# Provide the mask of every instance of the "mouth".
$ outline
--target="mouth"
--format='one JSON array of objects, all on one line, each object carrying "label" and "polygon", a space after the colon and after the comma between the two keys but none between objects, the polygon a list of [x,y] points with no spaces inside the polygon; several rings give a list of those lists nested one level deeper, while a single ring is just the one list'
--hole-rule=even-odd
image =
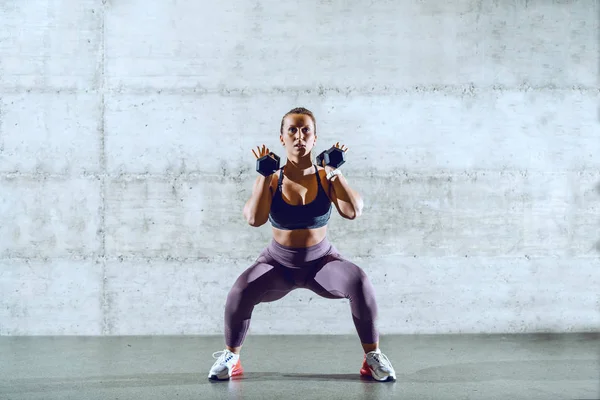
[{"label": "mouth", "polygon": [[301,144],[297,144],[293,146],[296,148],[305,148],[306,146]]}]

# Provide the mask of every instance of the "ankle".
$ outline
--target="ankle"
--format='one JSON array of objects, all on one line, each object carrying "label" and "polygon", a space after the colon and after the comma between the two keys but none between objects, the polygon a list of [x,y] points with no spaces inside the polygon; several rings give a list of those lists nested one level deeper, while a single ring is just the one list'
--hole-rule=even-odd
[{"label": "ankle", "polygon": [[370,353],[368,352],[376,351],[379,349],[378,345],[379,343],[377,342],[375,343],[362,343],[362,346],[365,354]]}]

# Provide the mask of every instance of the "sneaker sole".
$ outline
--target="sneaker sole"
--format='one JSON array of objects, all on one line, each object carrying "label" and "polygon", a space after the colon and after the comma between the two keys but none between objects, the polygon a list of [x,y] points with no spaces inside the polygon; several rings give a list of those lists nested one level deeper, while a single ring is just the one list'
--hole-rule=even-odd
[{"label": "sneaker sole", "polygon": [[365,376],[364,377],[373,379],[374,381],[381,382],[395,382],[396,380],[396,378],[392,376],[387,376],[387,377],[383,379],[379,379],[375,378],[372,374],[366,374],[361,372],[361,376]]},{"label": "sneaker sole", "polygon": [[225,381],[229,380],[234,377],[236,377],[242,375],[242,373],[235,373],[237,374],[233,374],[230,378],[229,376],[225,378],[220,378],[216,375],[212,375],[207,379],[214,381]]},{"label": "sneaker sole", "polygon": [[384,379],[380,379],[376,378],[370,368],[363,366],[360,371],[360,375],[362,376],[369,377],[378,382],[395,382],[396,378],[393,376],[388,376]]},{"label": "sneaker sole", "polygon": [[223,377],[225,378],[220,378],[216,375],[211,375],[207,378],[210,380],[217,381],[225,381],[230,380],[231,377],[235,377],[238,376],[243,375],[244,370],[241,366],[240,361],[236,366],[237,368],[232,369],[232,371],[231,376]]}]

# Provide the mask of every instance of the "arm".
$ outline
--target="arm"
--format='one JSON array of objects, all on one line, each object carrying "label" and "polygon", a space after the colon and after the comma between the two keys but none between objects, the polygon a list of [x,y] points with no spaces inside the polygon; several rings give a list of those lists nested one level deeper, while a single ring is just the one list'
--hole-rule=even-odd
[{"label": "arm", "polygon": [[270,210],[272,200],[271,185],[273,175],[266,177],[258,175],[254,183],[252,193],[250,197],[247,201],[244,207],[243,212],[244,217],[249,224],[254,227],[258,227],[267,222]]},{"label": "arm", "polygon": [[361,215],[364,204],[362,199],[358,192],[352,189],[343,175],[338,175],[333,177],[331,181],[329,181],[329,196],[341,216],[347,219],[353,220]]}]

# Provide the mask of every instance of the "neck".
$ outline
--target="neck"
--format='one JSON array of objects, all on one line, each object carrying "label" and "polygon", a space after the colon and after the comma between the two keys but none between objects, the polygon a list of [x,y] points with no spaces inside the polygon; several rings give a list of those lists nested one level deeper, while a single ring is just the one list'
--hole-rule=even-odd
[{"label": "neck", "polygon": [[297,159],[292,158],[288,157],[284,168],[286,175],[291,176],[305,176],[310,175],[314,173],[314,167],[312,162],[309,155],[309,157],[304,157]]}]

